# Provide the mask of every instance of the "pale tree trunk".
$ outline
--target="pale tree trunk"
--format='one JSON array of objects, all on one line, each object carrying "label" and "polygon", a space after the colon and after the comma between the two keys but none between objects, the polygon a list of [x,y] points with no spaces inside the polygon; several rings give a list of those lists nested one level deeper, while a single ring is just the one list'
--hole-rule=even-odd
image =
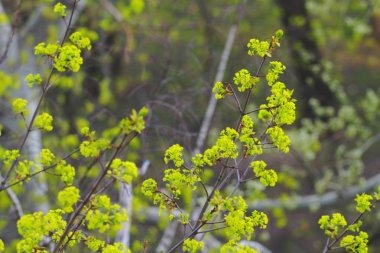
[{"label": "pale tree trunk", "polygon": [[[122,183],[122,184],[119,191],[119,203],[122,208],[126,209],[128,217],[128,221],[122,223],[122,228],[117,234],[115,241],[117,242],[121,242],[122,243],[128,248],[130,247],[130,234],[132,219],[133,194],[132,183],[128,184]],[[139,176],[143,176],[147,171],[150,164],[149,160],[145,160],[139,170]]]}]

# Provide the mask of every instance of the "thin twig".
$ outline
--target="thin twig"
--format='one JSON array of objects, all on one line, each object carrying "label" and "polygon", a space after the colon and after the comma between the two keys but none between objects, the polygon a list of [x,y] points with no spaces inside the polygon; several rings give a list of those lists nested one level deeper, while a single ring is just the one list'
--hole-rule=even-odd
[{"label": "thin twig", "polygon": [[229,227],[227,226],[222,226],[224,227],[220,227],[206,230],[202,231],[200,231],[196,234],[204,234],[210,232],[219,230],[224,229]]},{"label": "thin twig", "polygon": [[[58,162],[54,164],[43,168],[43,169],[32,173],[26,176],[26,177],[19,180],[10,184],[5,184],[3,188],[0,189],[0,192],[7,189],[12,187],[20,183],[24,182],[29,179],[43,172],[45,172],[55,167],[60,163]],[[61,161],[64,160],[66,160],[79,151],[78,147],[77,149],[76,149],[61,159]]]},{"label": "thin twig", "polygon": [[[6,191],[9,197],[13,204],[16,211],[17,220],[23,216],[23,210],[20,201],[15,193],[12,189],[6,189]],[[2,179],[2,177],[0,174],[0,179]]]},{"label": "thin twig", "polygon": [[229,83],[228,86],[227,86],[230,91],[231,89],[231,91],[236,102],[239,110],[240,115],[241,114],[243,114],[243,110],[241,106],[240,102],[233,88]]},{"label": "thin twig", "polygon": [[269,110],[278,108],[280,106],[274,106],[272,107],[262,108],[258,108],[256,109],[245,113],[245,115],[246,115],[262,110]]},{"label": "thin twig", "polygon": [[[0,57],[0,65],[6,60],[12,41],[16,32],[17,28],[20,18],[20,9],[22,2],[23,1],[19,1],[17,5],[16,10],[14,14],[14,19],[11,25],[11,29],[10,34],[5,46],[5,49]],[[6,15],[5,12],[5,11],[1,3],[0,4],[0,14],[2,14]]]}]

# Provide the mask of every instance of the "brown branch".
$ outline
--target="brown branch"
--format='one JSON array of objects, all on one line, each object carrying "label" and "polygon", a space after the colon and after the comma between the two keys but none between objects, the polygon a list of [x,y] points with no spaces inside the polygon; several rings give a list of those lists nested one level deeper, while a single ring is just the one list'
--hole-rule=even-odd
[{"label": "brown branch", "polygon": [[[20,18],[20,9],[22,2],[23,1],[19,1],[17,5],[16,9],[14,13],[14,19],[11,25],[11,29],[10,34],[6,43],[5,48],[1,56],[0,57],[0,65],[5,61],[8,55],[8,52],[10,48],[12,41],[16,32],[17,28]],[[5,12],[5,11],[1,3],[0,4],[0,14],[2,14],[6,15]]]},{"label": "brown branch", "polygon": [[[46,172],[51,169],[57,166],[58,164],[59,163],[55,163],[55,164],[45,167],[41,170],[35,172],[31,174],[26,176],[26,177],[19,180],[10,184],[5,184],[3,188],[1,190],[0,188],[0,192],[7,189],[12,187],[20,183],[24,182],[29,179],[32,178],[37,175],[43,172]],[[77,149],[76,149],[61,159],[61,161],[70,158],[71,156],[79,151],[78,147]]]}]

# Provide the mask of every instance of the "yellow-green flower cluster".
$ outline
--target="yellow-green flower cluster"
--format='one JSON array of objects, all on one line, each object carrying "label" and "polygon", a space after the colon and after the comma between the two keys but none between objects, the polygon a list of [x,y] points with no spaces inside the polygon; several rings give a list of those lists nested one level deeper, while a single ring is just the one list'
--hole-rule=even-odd
[{"label": "yellow-green flower cluster", "polygon": [[269,128],[266,132],[272,141],[274,146],[276,147],[281,151],[285,153],[287,153],[289,152],[290,138],[284,133],[283,129],[277,126],[276,126]]},{"label": "yellow-green flower cluster", "polygon": [[183,147],[178,144],[175,144],[173,145],[165,151],[164,161],[166,165],[167,163],[168,165],[169,161],[172,161],[177,168],[182,166],[184,162],[183,157],[182,159],[183,154],[182,156]]},{"label": "yellow-green flower cluster", "polygon": [[[292,124],[295,120],[295,99],[292,98],[293,90],[286,89],[285,84],[281,82],[277,82],[272,85],[271,91],[271,95],[267,98],[268,104],[260,107],[262,109],[259,113],[259,118],[264,121],[268,121],[276,114],[275,121],[276,125],[282,125],[286,124],[288,125]],[[273,108],[267,110],[265,108]]]},{"label": "yellow-green flower cluster", "polygon": [[265,162],[263,161],[253,161],[250,166],[252,168],[255,175],[260,181],[264,186],[268,186],[272,187],[275,186],[278,180],[278,176],[276,172],[272,169],[266,170],[265,167],[267,166]]},{"label": "yellow-green flower cluster", "polygon": [[81,35],[83,34],[79,32],[73,32],[75,33],[71,34],[69,38],[73,44],[77,46],[78,48],[82,49],[86,48],[87,50],[91,50],[91,42],[89,38],[85,36]]},{"label": "yellow-green flower cluster", "polygon": [[105,242],[101,240],[97,239],[96,238],[92,236],[88,236],[86,239],[85,244],[89,249],[95,252],[99,251],[99,249],[103,248],[105,244]]},{"label": "yellow-green flower cluster", "polygon": [[109,230],[115,232],[122,228],[122,222],[128,221],[128,217],[125,210],[121,208],[118,204],[111,204],[110,198],[105,195],[100,195],[94,198],[91,202],[91,206],[86,217],[87,228],[91,230],[98,230],[101,234]]},{"label": "yellow-green flower cluster", "polygon": [[144,195],[152,200],[153,200],[153,204],[158,205],[160,211],[167,208],[171,211],[176,206],[173,204],[171,199],[167,198],[167,196],[161,193],[158,188],[157,183],[154,179],[150,178],[146,180],[142,183],[142,185],[141,190]]},{"label": "yellow-green flower cluster", "polygon": [[234,129],[230,128],[226,128],[226,130],[221,131],[221,132],[220,136],[216,142],[216,146],[218,149],[218,156],[221,158],[236,158],[238,155],[238,148],[234,140],[238,135],[238,134]]},{"label": "yellow-green flower cluster", "polygon": [[340,228],[347,226],[347,224],[346,220],[342,214],[338,213],[334,213],[331,218],[329,215],[324,215],[319,219],[318,224],[319,224],[321,229],[325,232],[325,234],[331,238],[333,238],[337,236],[339,232]]},{"label": "yellow-green flower cluster", "polygon": [[129,184],[138,176],[138,169],[135,163],[127,161],[124,161],[124,163],[121,159],[115,158],[117,159],[114,159],[110,167],[112,169],[108,171],[108,174],[112,175],[126,183]]},{"label": "yellow-green flower cluster", "polygon": [[59,48],[59,53],[54,59],[54,66],[59,72],[63,72],[67,70],[70,70],[74,72],[78,72],[80,68],[80,67],[83,63],[83,59],[81,56],[81,50],[77,46],[69,44],[66,44]]},{"label": "yellow-green flower cluster", "polygon": [[51,149],[44,148],[46,149],[42,149],[40,153],[40,163],[45,167],[52,165],[54,161],[55,157],[55,155],[49,150]]},{"label": "yellow-green flower cluster", "polygon": [[238,148],[234,140],[240,136],[237,131],[231,128],[227,127],[227,128],[221,131],[218,139],[217,140],[215,145],[205,150],[203,154],[198,154],[191,158],[194,165],[194,168],[198,169],[206,165],[211,166],[215,165],[216,161],[223,158],[236,158],[238,155]]},{"label": "yellow-green flower cluster", "polygon": [[33,124],[35,127],[48,132],[53,130],[53,128],[52,124],[53,118],[50,114],[46,113],[43,113],[39,115],[35,118],[34,124]]},{"label": "yellow-green flower cluster", "polygon": [[40,85],[41,85],[42,81],[42,79],[40,75],[41,74],[31,74],[31,73],[27,75],[24,80],[26,81],[29,87],[33,87],[35,84]]},{"label": "yellow-green flower cluster", "polygon": [[65,17],[67,15],[66,13],[66,9],[67,7],[61,3],[59,2],[54,6],[53,10],[54,12],[59,14],[61,17]]},{"label": "yellow-green flower cluster", "polygon": [[31,214],[27,214],[23,216],[18,220],[17,225],[18,230],[19,234],[24,238],[17,243],[17,252],[38,252],[45,253],[49,252],[38,244],[43,240],[43,236],[52,236],[53,240],[58,241],[65,228],[67,223],[62,218],[63,211],[59,209],[55,210],[50,210],[45,216],[42,212],[38,212]]},{"label": "yellow-green flower cluster", "polygon": [[35,51],[35,55],[44,55],[49,57],[54,58],[57,52],[58,52],[59,46],[57,43],[53,44],[49,43],[49,44],[44,43],[46,42],[42,42],[38,44],[37,44],[34,49]]},{"label": "yellow-green flower cluster", "polygon": [[368,251],[368,235],[366,232],[360,231],[358,235],[357,236],[351,235],[347,235],[343,237],[340,243],[340,247],[345,248],[346,252],[353,253],[367,253]]},{"label": "yellow-green flower cluster", "polygon": [[184,169],[166,169],[164,172],[163,182],[167,182],[166,186],[168,190],[172,193],[175,198],[178,198],[183,193],[184,189],[188,188],[189,187],[193,190],[197,189],[196,188],[195,184],[202,180],[193,172],[195,171]]},{"label": "yellow-green flower cluster", "polygon": [[142,185],[141,189],[143,194],[148,197],[151,198],[156,194],[158,190],[157,183],[154,179],[151,178],[146,180],[142,183]]},{"label": "yellow-green flower cluster", "polygon": [[266,214],[261,212],[255,211],[252,212],[251,216],[246,216],[247,205],[244,199],[240,196],[236,196],[226,200],[224,203],[224,209],[229,211],[224,217],[225,223],[228,227],[227,233],[232,240],[237,241],[241,240],[243,236],[249,240],[256,227],[258,227],[262,229],[266,228],[268,221]]},{"label": "yellow-green flower cluster", "polygon": [[61,160],[57,165],[55,169],[57,174],[61,176],[60,177],[61,181],[67,185],[69,185],[73,184],[74,179],[75,175],[75,169],[72,165],[68,164],[66,164],[66,161]]},{"label": "yellow-green flower cluster", "polygon": [[223,83],[219,81],[220,82],[216,82],[212,90],[212,91],[215,95],[216,100],[217,99],[221,99],[225,97],[227,95],[232,93],[226,89],[224,84]]},{"label": "yellow-green flower cluster", "polygon": [[141,133],[145,128],[145,123],[144,118],[148,113],[149,112],[148,108],[144,107],[137,113],[133,108],[131,115],[130,116],[125,118],[120,121],[119,126],[122,129],[123,133],[128,134],[134,132]]},{"label": "yellow-green flower cluster", "polygon": [[152,199],[154,204],[159,206],[160,211],[164,209],[171,211],[177,207],[174,201],[185,194],[188,189],[196,190],[196,183],[200,181],[200,177],[196,174],[194,169],[192,170],[180,168],[173,169],[169,168],[164,171],[164,176],[162,181],[166,183],[166,187],[171,196],[170,197],[166,194],[164,194],[159,190],[157,186],[157,182],[153,179],[148,179],[143,182],[141,189],[143,194],[149,198]]},{"label": "yellow-green flower cluster", "polygon": [[236,72],[234,78],[233,77],[234,84],[238,86],[238,90],[241,92],[243,92],[248,89],[252,89],[256,84],[259,80],[259,78],[257,77],[252,76],[247,69],[241,69],[240,71]]},{"label": "yellow-green flower cluster", "polygon": [[13,162],[20,157],[20,151],[17,149],[13,149],[15,150],[5,150],[5,151],[1,153],[0,157],[3,162],[6,166],[8,166]]},{"label": "yellow-green flower cluster", "polygon": [[270,43],[266,41],[260,41],[256,39],[251,39],[248,43],[247,45],[248,49],[248,55],[250,55],[252,56],[256,54],[262,57],[266,56],[268,52],[270,47]]},{"label": "yellow-green flower cluster", "polygon": [[266,76],[267,81],[269,86],[272,86],[277,80],[279,76],[279,74],[283,74],[283,73],[286,68],[281,62],[275,61],[271,61],[269,64],[270,68]]},{"label": "yellow-green flower cluster", "polygon": [[38,213],[24,215],[17,221],[18,233],[26,239],[20,241],[17,245],[17,252],[34,252],[34,249],[43,238],[44,233],[43,220],[43,212],[36,212]]},{"label": "yellow-green flower cluster", "polygon": [[84,140],[80,145],[80,146],[79,150],[82,156],[87,157],[98,157],[100,153],[101,152],[109,148],[110,148],[110,142],[108,139],[104,138],[100,138],[96,139],[96,132],[94,131],[89,131],[91,130],[87,127],[83,127],[81,130],[81,134],[86,137],[87,137],[87,140]]},{"label": "yellow-green flower cluster", "polygon": [[116,243],[112,244],[109,244],[104,247],[101,252],[104,253],[130,253],[130,252],[123,243]]},{"label": "yellow-green flower cluster", "polygon": [[[32,166],[35,166],[34,162],[26,160],[22,161],[20,161],[17,165],[16,169],[17,179],[20,180],[27,178],[31,174],[31,170]],[[26,180],[24,181],[29,181],[30,179]]]},{"label": "yellow-green flower cluster", "polygon": [[47,44],[43,42],[35,46],[35,55],[42,55],[47,56],[53,59],[54,67],[57,71],[62,72],[69,70],[77,73],[80,69],[80,67],[83,63],[83,59],[81,56],[82,49],[87,48],[88,50],[91,49],[91,43],[89,39],[78,32],[74,32],[70,37],[71,43],[66,43],[61,46],[57,43],[53,44]]},{"label": "yellow-green flower cluster", "polygon": [[362,195],[357,195],[355,199],[356,204],[357,202],[356,209],[357,211],[361,213],[363,213],[366,211],[370,211],[372,206],[371,200],[372,202],[373,198],[372,196],[365,193],[360,194]]},{"label": "yellow-green flower cluster", "polygon": [[204,250],[204,243],[202,241],[198,241],[194,239],[189,239],[189,238],[185,240],[183,244],[183,251],[186,252],[195,253],[199,251],[200,250]]},{"label": "yellow-green flower cluster", "polygon": [[28,101],[24,99],[20,98],[17,98],[13,100],[12,105],[13,112],[16,114],[26,114],[27,112],[27,107]]},{"label": "yellow-green flower cluster", "polygon": [[191,160],[193,164],[195,169],[199,169],[203,167],[205,164],[205,160],[204,162],[203,155],[201,154],[195,154],[197,155],[193,156]]},{"label": "yellow-green flower cluster", "polygon": [[180,224],[187,225],[189,224],[189,218],[190,220],[189,214],[181,213],[179,215],[179,221],[182,223]]},{"label": "yellow-green flower cluster", "polygon": [[73,207],[72,206],[77,202],[80,197],[79,189],[73,186],[70,186],[63,189],[63,190],[58,193],[58,199],[57,197],[58,203],[61,207],[62,207],[64,212],[69,213],[73,211]]},{"label": "yellow-green flower cluster", "polygon": [[206,165],[211,166],[215,165],[216,161],[217,161],[220,159],[219,150],[218,146],[215,145],[205,150],[203,156],[201,153],[204,164],[208,164]]},{"label": "yellow-green flower cluster", "polygon": [[248,246],[244,246],[240,244],[233,240],[229,241],[221,247],[220,252],[223,253],[258,253],[257,251],[253,249]]},{"label": "yellow-green flower cluster", "polygon": [[253,156],[257,154],[262,154],[262,151],[263,152],[261,143],[259,139],[254,137],[255,132],[253,131],[254,123],[250,116],[246,115],[244,115],[241,122],[240,127],[240,136],[239,138],[240,142],[244,144],[245,152],[245,156]]}]

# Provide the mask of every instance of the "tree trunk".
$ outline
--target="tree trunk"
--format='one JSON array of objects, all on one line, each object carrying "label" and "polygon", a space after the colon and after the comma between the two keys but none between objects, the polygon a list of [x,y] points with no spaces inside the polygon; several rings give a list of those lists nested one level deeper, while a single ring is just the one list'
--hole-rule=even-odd
[{"label": "tree trunk", "polygon": [[329,85],[322,77],[324,71],[325,71],[321,63],[322,55],[314,38],[313,37],[310,19],[307,12],[305,4],[305,0],[277,0],[277,3],[281,10],[281,18],[285,31],[285,35],[288,40],[295,71],[300,85],[296,88],[300,92],[298,100],[303,103],[301,111],[303,117],[315,118],[316,116],[311,107],[308,101],[312,98],[317,98],[322,106],[330,106],[337,107],[338,102],[336,97],[329,87]]}]

